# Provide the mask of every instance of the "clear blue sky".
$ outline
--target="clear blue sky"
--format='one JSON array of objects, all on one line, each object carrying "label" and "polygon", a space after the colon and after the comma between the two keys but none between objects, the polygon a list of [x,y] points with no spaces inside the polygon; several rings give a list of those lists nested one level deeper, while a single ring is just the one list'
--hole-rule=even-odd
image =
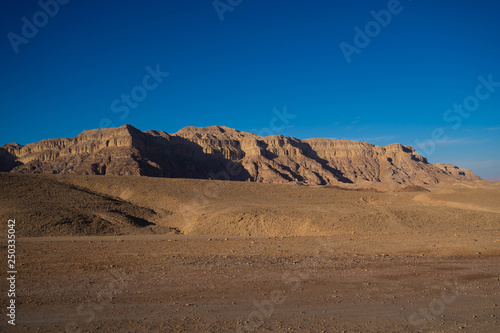
[{"label": "clear blue sky", "polygon": [[[475,97],[479,75],[500,83],[500,2],[496,0],[470,1],[401,0],[399,7],[390,1],[321,0],[317,1],[250,1],[220,0],[218,13],[212,1],[89,1],[73,0],[61,5],[53,17],[39,13],[41,8],[37,1],[20,0],[3,4],[0,19],[2,37],[0,70],[1,110],[0,145],[11,142],[24,144],[54,137],[73,137],[84,130],[106,126],[113,127],[129,123],[142,130],[155,129],[172,133],[185,126],[224,125],[246,131],[264,134],[276,133],[299,138],[323,137],[367,141],[380,145],[396,142],[413,146],[431,139],[433,130],[441,128],[446,138],[434,138],[432,150],[429,145],[420,150],[432,163],[448,162],[468,168],[483,177],[500,176],[500,86],[479,89],[481,100]],[[370,44],[358,43],[357,53],[352,53],[348,64],[339,44],[355,46],[355,26],[364,31],[369,24]],[[377,30],[371,11],[379,12],[392,9],[391,21]],[[475,110],[466,117],[454,111],[445,112],[455,104],[462,104],[466,98]],[[147,74],[158,66],[164,76],[157,82]],[[276,117],[273,108],[282,113],[284,106],[291,117],[284,122]],[[122,94],[134,93],[138,100],[122,100]],[[35,36],[29,29],[34,20],[40,26]]]}]

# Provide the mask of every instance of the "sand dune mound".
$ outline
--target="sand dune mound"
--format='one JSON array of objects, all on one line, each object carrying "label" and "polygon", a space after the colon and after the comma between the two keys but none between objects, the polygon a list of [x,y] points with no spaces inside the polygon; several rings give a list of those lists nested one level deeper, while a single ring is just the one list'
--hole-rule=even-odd
[{"label": "sand dune mound", "polygon": [[[55,178],[13,174],[0,173],[0,215],[2,220],[16,219],[16,233],[21,236],[49,236],[72,235],[107,235],[152,232],[156,226],[153,221],[158,216],[154,210],[135,205],[121,199],[102,194],[95,193],[86,189],[73,185],[60,182]],[[175,232],[175,229],[162,228],[162,233]],[[5,223],[1,227],[5,230]]]},{"label": "sand dune mound", "polygon": [[[413,200],[420,202],[426,205],[442,207],[450,207],[463,210],[476,211],[491,212],[500,214],[500,209],[498,205],[493,202],[491,202],[493,198],[498,200],[498,197],[496,197],[495,192],[482,189],[474,191],[467,191],[469,192],[467,197],[461,196],[456,192],[444,191],[434,194],[421,194],[414,197]],[[474,198],[468,197],[472,193],[479,193],[478,197]],[[492,197],[487,195],[488,192],[492,193]]]},{"label": "sand dune mound", "polygon": [[493,187],[487,182],[475,182],[476,188],[449,186],[430,187],[424,190],[412,187],[410,191],[366,190],[284,184],[266,184],[262,183],[122,176],[34,175],[28,174],[0,173],[0,216],[3,220],[14,218],[19,221],[17,230],[20,235],[31,236],[135,234],[144,233],[181,233],[185,235],[216,236],[299,236],[332,235],[359,233],[365,234],[454,231],[500,229],[500,212],[497,205],[500,200],[500,188]]},{"label": "sand dune mound", "polygon": [[[14,210],[2,210],[3,218],[16,215],[33,225],[39,225],[37,234],[49,235],[57,229],[60,234],[72,232],[67,230],[68,224],[60,223],[63,218],[74,216],[75,225],[83,224],[87,228],[76,234],[96,232],[83,221],[96,221],[97,230],[109,230],[108,234],[117,233],[150,233],[179,232],[185,235],[222,237],[231,236],[299,236],[397,233],[418,232],[466,231],[500,229],[500,213],[496,210],[500,197],[500,190],[476,182],[477,189],[459,188],[453,186],[429,188],[430,192],[354,191],[331,187],[297,186],[290,184],[268,184],[249,182],[242,182],[121,176],[29,175],[4,174],[0,180],[3,188],[9,188],[2,200],[6,208],[14,206]],[[26,197],[35,202],[33,209],[42,210],[43,217],[33,214],[27,215]],[[423,195],[454,203],[453,205],[432,204],[420,199]],[[155,224],[146,226],[134,225],[125,215],[133,216]],[[69,199],[63,201],[60,194],[37,189],[53,188]],[[118,209],[123,213],[112,213],[118,221],[113,220],[108,212]],[[48,221],[59,221],[58,223],[50,222],[50,228],[42,229]],[[87,220],[79,218],[84,213]]]}]

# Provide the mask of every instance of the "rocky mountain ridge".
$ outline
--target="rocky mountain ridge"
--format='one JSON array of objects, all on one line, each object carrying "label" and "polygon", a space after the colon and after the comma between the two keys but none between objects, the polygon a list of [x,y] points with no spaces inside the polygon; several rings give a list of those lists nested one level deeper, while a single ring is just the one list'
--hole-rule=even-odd
[{"label": "rocky mountain ridge", "polygon": [[219,179],[275,183],[296,183],[306,185],[323,185],[344,183],[381,182],[421,185],[450,181],[471,181],[481,179],[470,171],[447,164],[430,164],[412,148],[397,143],[381,147],[369,143],[331,139],[308,139],[304,140],[278,135],[263,137],[222,126],[200,127],[186,127],[173,134],[168,134],[162,131],[141,131],[130,125],[126,125],[116,128],[86,130],[74,138],[49,139],[23,146],[13,143],[0,146],[0,171],[28,173],[122,175],[180,178]]}]

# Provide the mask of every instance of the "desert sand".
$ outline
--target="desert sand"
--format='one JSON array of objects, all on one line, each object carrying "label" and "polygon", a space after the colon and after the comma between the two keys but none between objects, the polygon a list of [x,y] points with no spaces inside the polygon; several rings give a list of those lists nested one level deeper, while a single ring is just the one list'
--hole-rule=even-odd
[{"label": "desert sand", "polygon": [[[498,332],[499,301],[500,209],[500,182],[475,181],[419,186],[376,183],[347,184],[340,186],[307,186],[204,180],[114,176],[42,175],[0,173],[0,212],[2,220],[16,218],[18,238],[18,331],[66,332],[238,332],[403,332],[431,331]],[[7,287],[6,279],[2,278],[2,291]]]}]

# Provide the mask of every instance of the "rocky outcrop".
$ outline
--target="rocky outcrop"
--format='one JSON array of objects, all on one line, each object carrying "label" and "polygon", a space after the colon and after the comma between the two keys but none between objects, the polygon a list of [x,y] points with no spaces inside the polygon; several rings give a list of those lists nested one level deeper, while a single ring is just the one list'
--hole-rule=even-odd
[{"label": "rocky outcrop", "polygon": [[434,164],[434,165],[442,170],[446,173],[449,174],[458,179],[465,179],[463,180],[471,179],[475,180],[479,177],[475,176],[472,171],[455,166],[450,164],[442,163]]},{"label": "rocky outcrop", "polygon": [[86,131],[71,139],[50,139],[26,145],[8,144],[0,148],[0,171],[31,173],[126,175],[179,178],[193,178],[241,180],[275,183],[293,182],[306,185],[320,185],[344,183],[375,182],[389,182],[419,185],[432,184],[445,181],[469,181],[481,179],[471,172],[448,164],[430,164],[411,147],[398,144],[393,144],[381,147],[368,143],[328,139],[316,139],[300,140],[279,135],[263,137],[222,126],[200,127],[187,127],[174,134],[168,134],[162,131],[141,131],[127,124],[118,128],[100,129]]}]

